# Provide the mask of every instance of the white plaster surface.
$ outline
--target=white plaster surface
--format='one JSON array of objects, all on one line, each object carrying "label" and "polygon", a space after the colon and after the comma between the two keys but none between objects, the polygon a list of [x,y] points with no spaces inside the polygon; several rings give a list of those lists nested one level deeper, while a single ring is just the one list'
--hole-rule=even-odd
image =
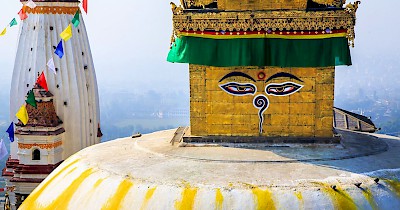
[{"label": "white plaster surface", "polygon": [[[223,197],[221,209],[259,209],[262,203],[257,196],[256,189],[262,192],[269,192],[268,197],[273,201],[266,204],[268,208],[291,209],[398,209],[400,205],[399,188],[390,184],[392,179],[399,186],[400,170],[400,139],[380,135],[376,139],[389,145],[389,149],[378,154],[341,160],[334,160],[303,162],[286,162],[228,161],[247,154],[259,160],[272,155],[278,158],[279,154],[272,151],[257,151],[248,149],[215,147],[211,148],[203,147],[195,148],[204,152],[197,151],[184,157],[178,156],[179,152],[190,148],[180,148],[169,144],[176,130],[168,130],[145,135],[137,139],[123,138],[93,146],[80,151],[67,160],[48,177],[32,194],[32,199],[23,204],[22,209],[34,209],[38,206],[45,207],[68,191],[74,197],[68,203],[68,209],[101,209],[117,200],[118,209],[142,209],[144,204],[146,209],[181,209],[180,202],[185,199],[193,199],[190,207],[194,209],[217,209],[216,190],[220,190]],[[360,144],[357,148],[362,150],[363,138],[376,138],[370,135],[346,132],[342,134],[347,138],[353,138]],[[87,170],[93,171],[77,187],[65,192]],[[214,156],[217,152],[227,160],[204,160],[204,156]],[[133,184],[125,191],[120,191],[124,180]],[[191,198],[184,193],[188,190],[196,190],[195,195]],[[151,188],[156,188],[150,198],[145,198]],[[319,149],[297,148],[301,150],[308,150],[312,153]],[[96,187],[92,184],[104,178],[100,185]],[[372,195],[369,199],[364,194],[368,191]],[[378,184],[373,181],[377,177],[381,178]],[[356,187],[354,183],[362,183],[361,188]],[[301,193],[302,199],[297,198],[296,193]],[[333,185],[337,186],[337,191],[331,189]],[[283,161],[289,157],[282,157]]]}]

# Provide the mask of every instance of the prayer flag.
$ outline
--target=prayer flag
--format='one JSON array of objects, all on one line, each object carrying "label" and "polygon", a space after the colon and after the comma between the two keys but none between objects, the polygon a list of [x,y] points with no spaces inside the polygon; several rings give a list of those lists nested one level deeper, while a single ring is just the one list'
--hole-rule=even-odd
[{"label": "prayer flag", "polygon": [[25,100],[27,104],[29,104],[34,107],[37,108],[37,105],[33,90],[30,90],[28,93],[27,99]]},{"label": "prayer flag", "polygon": [[63,48],[62,41],[61,39],[54,53],[59,56],[60,60],[63,56],[64,54]]},{"label": "prayer flag", "polygon": [[3,139],[1,139],[0,146],[0,159],[2,159],[8,155],[8,152],[5,144],[4,143]]},{"label": "prayer flag", "polygon": [[87,1],[89,0],[83,0],[82,5],[83,8],[86,14],[87,14],[87,9],[88,11],[87,6]]},{"label": "prayer flag", "polygon": [[16,114],[16,117],[25,125],[27,124],[29,119],[26,107],[25,105],[22,105],[20,109]]},{"label": "prayer flag", "polygon": [[27,6],[33,9],[37,6],[32,0],[29,0],[26,4]]},{"label": "prayer flag", "polygon": [[14,124],[12,121],[9,127],[6,132],[9,134],[9,138],[11,142],[14,142]]},{"label": "prayer flag", "polygon": [[49,91],[48,88],[46,80],[44,73],[43,71],[40,76],[38,78],[36,82],[36,84],[40,85],[41,87],[47,91]]},{"label": "prayer flag", "polygon": [[79,27],[78,26],[80,23],[80,19],[79,21],[80,17],[80,14],[79,16],[80,11],[79,8],[74,16],[74,18],[72,19],[72,23],[75,27]]},{"label": "prayer flag", "polygon": [[64,41],[68,41],[72,36],[72,28],[70,23],[67,28],[60,34],[60,36]]},{"label": "prayer flag", "polygon": [[19,16],[21,20],[24,20],[28,18],[28,16],[25,12],[25,6],[23,6],[23,7],[18,13]]},{"label": "prayer flag", "polygon": [[13,18],[11,22],[9,24],[10,28],[11,27],[15,25],[17,25],[17,22],[15,18]]},{"label": "prayer flag", "polygon": [[0,36],[4,36],[6,34],[7,30],[7,28],[3,28],[5,29],[0,33]]},{"label": "prayer flag", "polygon": [[52,59],[51,57],[47,63],[48,68],[52,70],[54,73],[55,74],[57,74],[56,71],[53,56]]}]

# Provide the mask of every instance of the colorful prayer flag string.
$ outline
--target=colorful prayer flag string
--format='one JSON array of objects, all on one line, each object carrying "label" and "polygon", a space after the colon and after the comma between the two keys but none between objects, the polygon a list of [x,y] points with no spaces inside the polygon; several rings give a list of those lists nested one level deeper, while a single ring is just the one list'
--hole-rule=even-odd
[{"label": "colorful prayer flag string", "polygon": [[70,23],[66,29],[65,27],[65,29],[60,35],[60,36],[64,41],[68,41],[72,36],[72,28]]}]

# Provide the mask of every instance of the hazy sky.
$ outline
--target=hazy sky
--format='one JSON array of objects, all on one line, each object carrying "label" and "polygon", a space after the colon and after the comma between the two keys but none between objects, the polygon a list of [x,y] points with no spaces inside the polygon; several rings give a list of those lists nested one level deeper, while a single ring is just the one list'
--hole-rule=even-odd
[{"label": "hazy sky", "polygon": [[[89,0],[89,14],[84,16],[92,51],[100,90],[104,89],[115,90],[132,89],[140,91],[147,89],[171,90],[175,89],[188,91],[188,69],[186,64],[171,64],[165,61],[169,48],[170,37],[172,29],[171,12],[168,0],[143,1],[135,0],[120,0],[116,1],[96,0]],[[359,64],[378,60],[390,56],[400,58],[399,49],[400,45],[399,36],[400,15],[398,11],[400,0],[364,0],[360,6],[357,14],[356,37],[356,45],[352,52],[354,67],[339,67],[337,73],[337,80],[348,79],[346,73],[356,68]],[[13,69],[16,48],[18,28],[8,29],[6,36],[0,37],[0,87],[9,88]],[[21,8],[20,0],[1,0],[0,15],[0,27],[5,27]],[[393,71],[399,71],[398,63],[392,66]],[[175,0],[176,4],[180,1]]]}]

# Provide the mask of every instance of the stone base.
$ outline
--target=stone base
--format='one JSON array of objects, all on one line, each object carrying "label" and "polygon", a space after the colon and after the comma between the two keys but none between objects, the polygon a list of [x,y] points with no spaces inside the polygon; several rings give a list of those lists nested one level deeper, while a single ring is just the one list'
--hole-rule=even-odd
[{"label": "stone base", "polygon": [[340,144],[340,137],[310,137],[262,137],[264,136],[257,137],[253,137],[231,136],[205,136],[201,137],[195,136],[187,136],[183,137],[183,141],[187,143],[257,143],[280,144]]}]

